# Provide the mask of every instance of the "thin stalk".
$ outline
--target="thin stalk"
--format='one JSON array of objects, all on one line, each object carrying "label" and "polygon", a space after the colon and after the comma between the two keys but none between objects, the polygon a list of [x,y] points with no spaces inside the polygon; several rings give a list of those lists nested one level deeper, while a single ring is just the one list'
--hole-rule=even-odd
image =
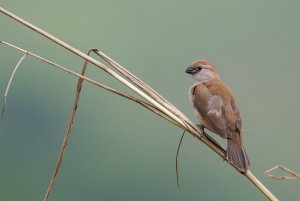
[{"label": "thin stalk", "polygon": [[265,187],[263,183],[255,177],[250,170],[247,170],[245,174],[244,175],[259,189],[266,197],[267,198],[271,201],[279,201],[277,197],[274,195],[273,194],[269,189]]},{"label": "thin stalk", "polygon": [[[264,174],[274,179],[300,179],[300,174],[282,165],[277,165],[265,171]],[[274,175],[270,173],[273,171],[277,169],[280,169],[288,173],[293,176],[288,176]]]},{"label": "thin stalk", "polygon": [[176,174],[177,186],[179,189],[179,167],[178,165],[179,153],[182,141],[185,134],[185,129],[182,134],[177,148],[176,155]]},{"label": "thin stalk", "polygon": [[25,58],[27,54],[26,55],[26,51],[24,54],[18,62],[13,71],[10,78],[5,91],[4,96],[4,100],[3,107],[1,115],[1,120],[2,120],[6,107],[7,102],[7,98],[8,94],[11,84],[16,72],[18,69],[20,65]]},{"label": "thin stalk", "polygon": [[[44,201],[47,201],[49,196],[55,180],[56,180],[57,175],[62,162],[63,157],[71,134],[71,132],[76,114],[77,110],[81,91],[83,83],[84,78],[79,78],[78,80],[75,97],[73,105],[72,110],[69,121],[64,138],[62,145],[57,162],[53,175],[51,179],[46,193],[44,199]],[[83,77],[85,74],[88,62],[86,61],[84,61],[84,62],[81,74]],[[88,55],[89,55],[91,51],[88,51]]]}]

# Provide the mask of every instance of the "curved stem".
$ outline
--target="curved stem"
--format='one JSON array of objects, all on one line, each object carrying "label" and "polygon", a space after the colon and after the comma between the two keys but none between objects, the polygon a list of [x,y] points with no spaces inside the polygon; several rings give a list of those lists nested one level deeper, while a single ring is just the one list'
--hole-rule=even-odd
[{"label": "curved stem", "polygon": [[22,62],[25,58],[27,54],[26,51],[24,54],[18,62],[13,71],[10,78],[5,91],[4,96],[4,100],[3,107],[1,115],[1,119],[2,119],[6,108],[7,100],[8,93],[13,79],[17,70]]},{"label": "curved stem", "polygon": [[179,189],[179,170],[178,161],[179,153],[182,141],[185,134],[185,129],[182,134],[177,148],[176,155],[176,172],[177,186]]}]

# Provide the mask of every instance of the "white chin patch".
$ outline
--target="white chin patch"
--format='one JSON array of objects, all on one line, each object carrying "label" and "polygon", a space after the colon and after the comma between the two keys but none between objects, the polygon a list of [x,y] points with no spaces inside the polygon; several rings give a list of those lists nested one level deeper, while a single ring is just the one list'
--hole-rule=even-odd
[{"label": "white chin patch", "polygon": [[198,73],[198,74],[193,75],[193,78],[194,80],[202,82],[203,81],[207,81],[209,79],[208,76],[203,75]]}]

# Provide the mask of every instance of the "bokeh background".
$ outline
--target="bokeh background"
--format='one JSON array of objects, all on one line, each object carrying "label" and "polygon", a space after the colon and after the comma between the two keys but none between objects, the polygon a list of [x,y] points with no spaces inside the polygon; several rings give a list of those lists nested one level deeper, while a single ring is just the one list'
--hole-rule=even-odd
[{"label": "bokeh background", "polygon": [[[196,59],[203,58],[211,60],[217,67],[220,74],[236,94],[244,125],[245,146],[251,161],[251,171],[282,200],[300,200],[299,180],[275,181],[263,175],[263,171],[278,164],[283,164],[292,169],[300,172],[300,131],[299,122],[300,107],[299,74],[300,40],[299,1],[234,1],[213,1],[207,0],[195,1],[161,1],[157,0],[147,1],[129,0],[125,1],[107,0],[68,1],[0,0],[2,6],[85,52],[91,48],[99,48],[152,86],[196,122],[188,100],[187,91],[193,81],[184,71],[186,66]],[[265,200],[264,196],[248,181],[206,147],[189,135],[185,137],[180,155],[180,174],[181,188],[177,190],[175,172],[175,151],[182,131],[139,106],[85,82],[73,131],[61,169],[50,200],[94,201],[103,200],[121,201],[212,200],[241,200],[245,201]],[[27,56],[17,73],[9,94],[6,113],[0,124],[0,201],[20,200],[42,200],[54,168],[72,106],[77,78]],[[0,39],[29,50],[80,72],[82,60],[0,13]],[[0,44],[0,94],[3,94],[11,73],[22,54]],[[95,67],[90,67],[87,72],[89,76],[99,81],[127,92],[131,92]]]}]

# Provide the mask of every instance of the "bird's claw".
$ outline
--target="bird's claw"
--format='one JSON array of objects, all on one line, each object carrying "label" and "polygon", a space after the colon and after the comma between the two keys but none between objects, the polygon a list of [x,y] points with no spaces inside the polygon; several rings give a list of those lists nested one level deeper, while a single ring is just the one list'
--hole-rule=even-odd
[{"label": "bird's claw", "polygon": [[196,124],[199,129],[203,132],[204,132],[204,128],[205,128],[203,124]]}]

